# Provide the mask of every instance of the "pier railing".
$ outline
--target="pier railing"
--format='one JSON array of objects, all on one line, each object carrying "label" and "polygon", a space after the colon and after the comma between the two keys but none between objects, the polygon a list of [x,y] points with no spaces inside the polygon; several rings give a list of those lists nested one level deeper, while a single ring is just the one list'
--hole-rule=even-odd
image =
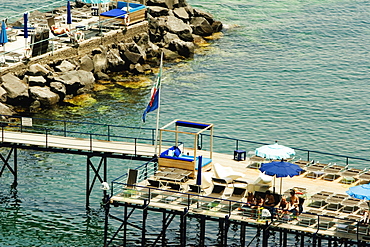
[{"label": "pier railing", "polygon": [[[90,145],[93,145],[94,140],[112,141],[121,142],[132,143],[134,150],[139,149],[141,144],[154,145],[155,133],[155,129],[151,128],[142,128],[126,126],[75,121],[65,120],[54,120],[39,118],[34,118],[15,116],[3,116],[3,117],[0,121],[1,130],[2,134],[1,137],[5,136],[4,131],[10,131],[24,133],[33,133],[45,135],[43,146],[48,147],[48,140],[52,137],[56,136],[80,138],[90,140]],[[165,140],[164,139],[164,143],[170,142]]]},{"label": "pier railing", "polygon": [[[123,141],[132,142],[135,146],[140,143],[154,145],[155,133],[156,129],[152,128],[126,126],[64,120],[55,120],[40,118],[33,118],[18,116],[12,116],[2,115],[0,122],[0,126],[2,126],[2,131],[7,130],[35,133],[68,137],[73,137],[111,141]],[[365,164],[370,164],[370,159],[366,158],[343,155],[325,152],[294,147],[292,147],[296,152],[294,159],[301,159],[309,161],[314,160],[323,163],[338,163],[338,165],[346,165],[353,168],[364,167]],[[254,150],[262,145],[272,144],[243,139],[220,136],[213,136],[214,141],[213,150],[215,152],[233,154],[233,150],[245,149],[250,156],[254,155]],[[202,139],[209,139],[209,134],[199,134],[198,148],[205,150],[209,150],[209,143]],[[174,142],[170,136],[163,135],[163,141],[164,145],[174,145]],[[193,140],[184,140],[180,140],[185,146],[188,141],[192,144]]]}]

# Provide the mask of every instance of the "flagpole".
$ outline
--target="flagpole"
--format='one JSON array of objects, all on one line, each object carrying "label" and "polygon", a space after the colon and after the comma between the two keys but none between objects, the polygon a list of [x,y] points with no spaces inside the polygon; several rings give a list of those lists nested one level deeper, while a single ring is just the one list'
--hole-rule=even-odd
[{"label": "flagpole", "polygon": [[[160,98],[161,90],[161,79],[162,78],[158,78],[157,80],[157,84],[159,79],[159,86],[158,91],[159,89],[158,96],[158,106],[157,113],[156,124],[155,141],[155,155],[157,155],[158,141],[159,122],[160,107],[160,103],[161,97]],[[163,51],[161,54],[160,66],[159,75],[161,77],[162,75],[163,57]]]}]

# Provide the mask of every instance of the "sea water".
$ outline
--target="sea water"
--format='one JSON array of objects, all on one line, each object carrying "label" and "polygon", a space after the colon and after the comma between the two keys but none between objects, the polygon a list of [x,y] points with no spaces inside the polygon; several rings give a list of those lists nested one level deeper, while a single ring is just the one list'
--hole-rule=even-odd
[{"label": "sea water", "polygon": [[[160,122],[161,126],[176,118],[215,124],[215,135],[272,143],[276,140],[283,145],[369,159],[369,91],[369,60],[370,40],[369,24],[370,2],[363,0],[290,0],[274,1],[248,0],[193,1],[189,4],[212,14],[225,25],[221,38],[210,42],[210,46],[200,49],[194,57],[178,64],[165,64],[163,75]],[[100,207],[101,191],[95,190],[91,199],[93,211],[87,215],[85,211],[85,181],[86,157],[19,150],[19,170],[17,191],[9,189],[13,177],[6,172],[0,179],[0,222],[1,227],[0,246],[101,246],[103,235],[102,211]],[[150,87],[138,88],[115,86],[93,94],[89,104],[72,108],[62,107],[34,115],[41,117],[134,126],[155,127],[155,113],[149,113],[145,125],[141,121],[141,115],[148,101]],[[0,5],[0,19],[53,2],[32,0],[26,1],[3,1]],[[128,167],[134,167],[138,163],[109,160],[109,180],[126,172]],[[207,245],[217,244],[217,225],[207,228]],[[369,168],[369,162],[356,162],[357,168]],[[175,241],[177,225],[171,228],[169,236]],[[189,243],[196,243],[196,237],[189,234]],[[238,238],[237,231],[229,234],[230,238]],[[230,145],[223,150],[232,152],[234,147]],[[189,222],[195,230],[198,222]],[[345,164],[343,160],[334,160],[339,164]],[[332,162],[328,157],[324,162]],[[249,236],[254,236],[254,232],[250,232]]]}]

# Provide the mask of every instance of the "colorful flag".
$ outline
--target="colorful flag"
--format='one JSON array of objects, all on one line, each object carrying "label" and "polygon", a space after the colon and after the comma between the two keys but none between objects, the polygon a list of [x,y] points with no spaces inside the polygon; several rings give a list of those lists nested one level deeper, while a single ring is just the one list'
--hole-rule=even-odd
[{"label": "colorful flag", "polygon": [[154,86],[152,89],[151,94],[151,98],[149,103],[142,116],[143,122],[145,122],[145,120],[146,114],[157,109],[159,107],[160,93],[160,89],[161,77],[162,67],[160,67],[160,69],[156,84]]}]

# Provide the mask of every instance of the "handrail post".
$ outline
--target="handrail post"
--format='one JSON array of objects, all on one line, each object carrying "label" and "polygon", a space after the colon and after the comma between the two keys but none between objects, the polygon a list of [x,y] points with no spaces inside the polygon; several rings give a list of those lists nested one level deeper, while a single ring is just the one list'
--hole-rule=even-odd
[{"label": "handrail post", "polygon": [[236,143],[236,149],[234,150],[239,150],[238,145],[239,147],[239,140],[237,138]]},{"label": "handrail post", "polygon": [[108,141],[110,141],[110,125],[106,126],[108,127],[107,131],[108,129]]},{"label": "handrail post", "polygon": [[92,151],[92,134],[90,132],[90,151]]},{"label": "handrail post", "polygon": [[4,126],[2,126],[2,142],[4,142]]},{"label": "handrail post", "polygon": [[66,137],[66,121],[64,121],[64,137]]},{"label": "handrail post", "polygon": [[155,143],[155,139],[154,141],[155,137],[155,132],[152,128],[152,145],[156,144]]},{"label": "handrail post", "polygon": [[310,151],[307,151],[307,161],[310,161]]},{"label": "handrail post", "polygon": [[350,158],[346,157],[346,166],[350,165],[349,164],[349,159]]},{"label": "handrail post", "polygon": [[20,123],[21,127],[20,130],[22,134],[23,130],[23,125],[22,118],[20,118],[21,122],[20,120],[21,124]]},{"label": "handrail post", "polygon": [[134,156],[137,156],[137,138],[135,138],[135,145]]},{"label": "handrail post", "polygon": [[47,149],[48,146],[48,130],[49,129],[45,128],[45,136],[46,134],[45,139],[45,145]]}]

